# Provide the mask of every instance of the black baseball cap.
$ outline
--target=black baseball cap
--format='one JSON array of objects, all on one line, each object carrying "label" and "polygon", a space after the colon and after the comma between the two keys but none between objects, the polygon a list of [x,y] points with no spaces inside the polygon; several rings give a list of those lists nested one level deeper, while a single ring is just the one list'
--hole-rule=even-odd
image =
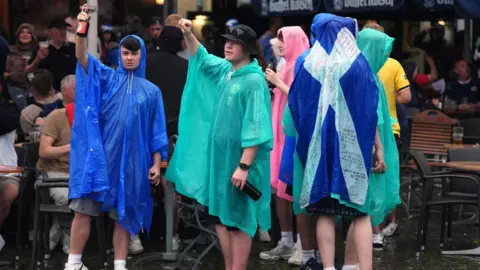
[{"label": "black baseball cap", "polygon": [[161,17],[156,16],[154,17],[153,17],[149,20],[148,25],[149,27],[153,25],[162,25],[162,22]]},{"label": "black baseball cap", "polygon": [[57,29],[66,29],[66,28],[71,26],[70,24],[66,22],[64,18],[55,18],[50,21],[48,25],[48,29],[56,28]]},{"label": "black baseball cap", "polygon": [[228,40],[229,40],[241,43],[245,48],[245,49],[253,55],[257,54],[256,44],[257,38],[257,36],[254,30],[248,26],[246,25],[240,24],[235,26],[227,28],[226,34],[222,35],[222,36]]}]

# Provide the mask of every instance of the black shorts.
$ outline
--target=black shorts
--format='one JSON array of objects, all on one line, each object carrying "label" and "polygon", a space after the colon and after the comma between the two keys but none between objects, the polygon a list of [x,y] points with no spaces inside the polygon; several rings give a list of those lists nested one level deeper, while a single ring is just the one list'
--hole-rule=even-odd
[{"label": "black shorts", "polygon": [[208,214],[208,208],[205,209],[206,213],[206,219],[209,224],[214,225],[222,225],[226,227],[227,231],[239,231],[239,228],[230,226],[227,226],[221,223],[221,221],[219,217]]},{"label": "black shorts", "polygon": [[399,135],[396,134],[394,135],[398,151],[402,150],[401,149],[401,140],[399,136]]}]

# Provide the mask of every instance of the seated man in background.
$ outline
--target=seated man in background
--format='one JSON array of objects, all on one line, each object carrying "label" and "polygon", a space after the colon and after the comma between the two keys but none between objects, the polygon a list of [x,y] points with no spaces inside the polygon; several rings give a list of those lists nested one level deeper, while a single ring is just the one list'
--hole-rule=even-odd
[{"label": "seated man in background", "polygon": [[[69,103],[66,108],[57,109],[50,113],[45,120],[42,133],[40,140],[39,159],[37,165],[37,169],[46,172],[49,178],[69,178],[70,156],[71,125],[73,122],[73,103]],[[62,227],[57,217],[55,217],[50,231],[50,250],[53,250],[58,244],[63,237],[63,250],[65,254],[69,254],[71,217],[68,217],[68,222],[62,222]],[[51,188],[49,191],[52,199],[57,205],[68,205],[68,188]]]},{"label": "seated man in background", "polygon": [[458,105],[460,110],[467,111],[472,110],[470,111],[480,110],[480,79],[472,77],[471,73],[471,69],[468,62],[464,60],[461,60],[456,63],[454,71],[457,76],[457,81],[450,84],[447,88],[445,97],[453,101]]},{"label": "seated man in background", "polygon": [[55,94],[58,96],[61,96],[62,99],[58,99],[55,103],[45,105],[43,111],[39,114],[37,119],[35,121],[35,125],[43,126],[45,119],[53,110],[63,108],[68,104],[73,102],[75,93],[75,75],[67,75],[62,79],[61,84],[61,94],[59,93]]},{"label": "seated man in background", "polygon": [[[6,83],[1,76],[0,79],[0,156],[0,165],[17,166],[17,157],[14,145],[16,135],[16,131],[19,127],[19,114],[13,102],[8,97],[8,93],[6,89]],[[12,203],[17,198],[19,191],[20,178],[15,175],[6,175],[0,174],[0,228],[9,213]],[[0,251],[2,250],[6,242],[0,234]]]},{"label": "seated man in background", "polygon": [[28,134],[30,132],[35,131],[35,121],[37,118],[47,105],[51,104],[58,103],[58,98],[53,90],[53,77],[51,73],[46,70],[40,69],[34,72],[34,77],[31,81],[31,93],[34,99],[35,103],[28,106],[23,109],[21,113],[20,119],[20,123],[22,130],[24,134]]}]

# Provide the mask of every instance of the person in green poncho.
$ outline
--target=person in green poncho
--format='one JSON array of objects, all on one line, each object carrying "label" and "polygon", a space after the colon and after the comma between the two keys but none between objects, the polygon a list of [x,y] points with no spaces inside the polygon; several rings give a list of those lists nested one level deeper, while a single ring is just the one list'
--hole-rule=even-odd
[{"label": "person in green poncho", "polygon": [[[192,22],[188,20],[181,20],[180,25],[191,55],[186,83],[182,98],[179,122],[179,135],[175,150],[166,173],[166,178],[175,184],[177,192],[194,200],[207,207],[210,221],[214,224],[218,235],[228,270],[246,270],[253,237],[259,225],[264,232],[270,228],[270,154],[273,144],[273,135],[271,119],[271,101],[268,87],[263,72],[254,56],[256,52],[256,34],[249,26],[240,25],[230,28],[224,36],[227,40],[224,48],[225,59],[210,55],[192,34]],[[257,201],[246,195],[244,188],[247,182],[262,193]]]},{"label": "person in green poncho", "polygon": [[[382,144],[384,155],[384,160],[387,169],[382,174],[374,171],[370,174],[369,189],[366,202],[369,206],[368,213],[371,218],[372,225],[374,228],[380,225],[388,214],[400,203],[399,188],[399,160],[398,153],[392,127],[392,121],[389,113],[387,99],[384,87],[377,74],[375,80],[379,89],[379,101],[377,110],[378,120],[377,124],[378,136]],[[367,60],[373,72],[376,74],[385,63],[389,56],[393,46],[394,39],[387,35],[379,31],[372,29],[365,29],[359,32],[357,40],[358,47]],[[353,235],[350,231],[347,239],[344,270],[354,269],[358,261],[358,252],[355,248]],[[373,247],[377,248],[374,241]],[[377,237],[374,233],[373,238]]]}]

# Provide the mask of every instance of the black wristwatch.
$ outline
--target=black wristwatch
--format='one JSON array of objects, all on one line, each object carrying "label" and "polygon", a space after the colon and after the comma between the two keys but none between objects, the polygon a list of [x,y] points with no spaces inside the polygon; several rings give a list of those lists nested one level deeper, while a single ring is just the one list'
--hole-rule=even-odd
[{"label": "black wristwatch", "polygon": [[239,166],[240,169],[244,171],[248,171],[250,167],[251,166],[244,163],[240,163]]}]

